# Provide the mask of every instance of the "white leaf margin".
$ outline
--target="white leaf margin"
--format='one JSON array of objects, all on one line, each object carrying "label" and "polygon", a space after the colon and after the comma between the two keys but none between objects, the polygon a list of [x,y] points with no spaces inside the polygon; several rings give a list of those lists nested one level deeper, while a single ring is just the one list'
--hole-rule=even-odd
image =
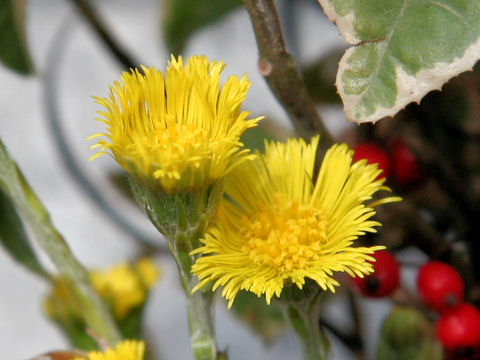
[{"label": "white leaf margin", "polygon": [[359,124],[371,122],[374,123],[386,117],[392,117],[409,104],[413,102],[418,104],[425,95],[431,91],[436,90],[441,90],[442,86],[452,78],[466,71],[472,71],[473,67],[480,57],[480,38],[474,43],[467,48],[461,58],[457,58],[452,62],[438,62],[434,68],[421,70],[413,76],[408,74],[400,67],[396,65],[396,75],[397,94],[394,106],[387,108],[379,106],[373,114],[360,118],[355,117],[356,108],[363,94],[357,95],[351,95],[345,93],[341,79],[344,72],[349,69],[348,60],[355,50],[357,46],[361,46],[362,40],[356,36],[356,33],[353,27],[354,19],[353,12],[343,16],[338,15],[328,0],[318,0],[328,18],[336,24],[347,45],[353,45],[345,53],[340,61],[336,79],[337,90],[341,98],[344,105],[344,110],[347,120]]}]

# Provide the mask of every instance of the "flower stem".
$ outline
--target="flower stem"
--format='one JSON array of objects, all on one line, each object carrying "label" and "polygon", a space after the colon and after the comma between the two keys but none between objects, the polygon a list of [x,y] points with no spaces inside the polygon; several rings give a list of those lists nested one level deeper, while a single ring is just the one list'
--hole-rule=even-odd
[{"label": "flower stem", "polygon": [[14,162],[9,156],[2,142],[0,140],[0,186],[10,198],[30,226],[35,238],[40,246],[47,254],[54,264],[78,303],[87,324],[97,338],[107,341],[112,346],[122,339],[111,316],[108,312],[99,296],[92,287],[87,271],[74,256],[63,238],[53,225],[47,211]]},{"label": "flower stem", "polygon": [[143,208],[158,231],[166,237],[169,250],[173,256],[178,268],[181,283],[187,299],[187,310],[190,334],[190,339],[193,355],[196,360],[217,360],[217,355],[211,310],[213,292],[204,292],[198,291],[192,294],[192,289],[198,284],[198,279],[191,274],[191,267],[195,260],[195,256],[189,253],[200,245],[199,239],[209,222],[223,193],[222,183],[217,183],[209,188],[172,195],[156,193],[144,186],[131,179],[131,188],[137,201]]},{"label": "flower stem", "polygon": [[[190,272],[191,267],[194,261],[194,257],[184,250],[177,247],[177,250],[172,251],[179,271],[181,281],[187,300],[187,311],[190,334],[190,340],[194,359],[199,360],[214,360],[217,358],[215,341],[211,311],[213,292],[204,292],[198,291],[192,294],[191,290],[194,288],[198,281]],[[192,240],[180,235],[175,240],[177,244],[185,242],[192,242]],[[171,241],[169,240],[169,248],[171,248]]]},{"label": "flower stem", "polygon": [[319,318],[321,306],[322,294],[318,286],[307,282],[304,286],[303,290],[298,289],[296,285],[291,285],[286,290],[279,301],[283,308],[285,317],[288,319],[294,330],[303,352],[304,360],[324,360],[328,359],[330,352],[330,343],[323,329],[319,323]]},{"label": "flower stem", "polygon": [[318,317],[314,314],[310,314],[298,307],[288,306],[287,313],[290,321],[301,344],[305,360],[324,360],[328,358],[330,347],[330,343],[323,330],[318,323]]}]

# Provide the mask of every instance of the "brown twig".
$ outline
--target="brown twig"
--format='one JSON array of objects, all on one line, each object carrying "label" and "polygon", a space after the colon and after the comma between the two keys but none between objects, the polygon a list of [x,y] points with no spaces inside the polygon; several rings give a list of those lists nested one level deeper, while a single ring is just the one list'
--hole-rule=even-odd
[{"label": "brown twig", "polygon": [[129,69],[138,67],[138,62],[134,60],[132,56],[125,51],[113,36],[104,24],[98,13],[93,9],[88,0],[71,0],[72,2],[82,14],[87,21],[115,58],[125,69]]},{"label": "brown twig", "polygon": [[271,89],[286,110],[298,134],[304,138],[308,138],[315,134],[320,133],[322,137],[322,147],[328,147],[333,144],[334,140],[317,112],[298,69],[295,58],[287,52],[276,7],[273,0],[243,0],[250,15],[257,41],[260,59],[258,63],[259,71],[265,78]]}]

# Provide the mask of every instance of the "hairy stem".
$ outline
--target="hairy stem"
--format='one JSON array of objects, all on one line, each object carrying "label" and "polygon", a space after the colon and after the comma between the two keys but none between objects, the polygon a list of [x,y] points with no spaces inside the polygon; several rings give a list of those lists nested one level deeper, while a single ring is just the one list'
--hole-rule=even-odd
[{"label": "hairy stem", "polygon": [[201,245],[199,240],[211,218],[223,193],[223,188],[221,183],[214,184],[211,188],[171,195],[157,193],[131,179],[130,184],[137,201],[143,208],[158,231],[166,237],[169,249],[177,265],[181,282],[187,301],[187,310],[190,334],[190,339],[194,360],[217,360],[217,355],[211,310],[213,292],[206,292],[198,291],[192,294],[192,289],[197,285],[198,281],[196,277],[191,274],[191,267],[195,260],[195,255],[191,255],[191,251]]},{"label": "hairy stem", "polygon": [[256,37],[260,58],[258,64],[260,73],[264,76],[271,89],[286,110],[298,134],[307,139],[318,132],[322,135],[322,147],[332,146],[334,140],[317,112],[303,80],[298,69],[295,58],[287,52],[276,7],[273,0],[243,0],[251,19]]},{"label": "hairy stem", "polygon": [[[188,322],[190,334],[190,342],[195,360],[215,360],[217,357],[215,340],[212,320],[211,307],[213,296],[213,292],[204,292],[198,291],[194,293],[191,292],[197,283],[197,279],[191,274],[190,270],[194,260],[193,256],[189,255],[188,251],[172,244],[169,239],[169,247],[177,264],[181,281],[187,300],[187,308]],[[177,234],[175,241],[176,245],[187,242],[190,243],[192,239],[185,238],[182,234]]]},{"label": "hairy stem", "polygon": [[320,307],[317,298],[311,303],[299,303],[293,302],[287,305],[285,311],[288,318],[296,334],[302,349],[304,360],[327,360],[330,352],[330,343],[323,329],[320,325],[318,320]]}]

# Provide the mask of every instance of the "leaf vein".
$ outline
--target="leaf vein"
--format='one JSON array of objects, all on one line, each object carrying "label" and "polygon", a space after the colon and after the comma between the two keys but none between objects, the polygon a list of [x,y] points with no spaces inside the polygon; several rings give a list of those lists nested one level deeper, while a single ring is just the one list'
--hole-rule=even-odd
[{"label": "leaf vein", "polygon": [[[384,40],[386,45],[379,55],[379,59],[377,62],[377,66],[375,70],[370,79],[374,79],[379,73],[383,63],[385,59],[385,55],[387,52],[392,37],[397,27],[401,20],[410,0],[404,0],[401,8],[397,18],[396,18],[394,23],[390,31]],[[359,97],[363,99],[363,96],[368,93],[368,92],[372,86],[373,82],[371,80],[369,84],[363,93],[363,95]]]},{"label": "leaf vein", "polygon": [[430,3],[431,4],[440,8],[448,12],[459,19],[463,24],[467,26],[468,25],[463,16],[455,10],[447,5],[442,3],[440,3],[433,1],[429,1]]}]

